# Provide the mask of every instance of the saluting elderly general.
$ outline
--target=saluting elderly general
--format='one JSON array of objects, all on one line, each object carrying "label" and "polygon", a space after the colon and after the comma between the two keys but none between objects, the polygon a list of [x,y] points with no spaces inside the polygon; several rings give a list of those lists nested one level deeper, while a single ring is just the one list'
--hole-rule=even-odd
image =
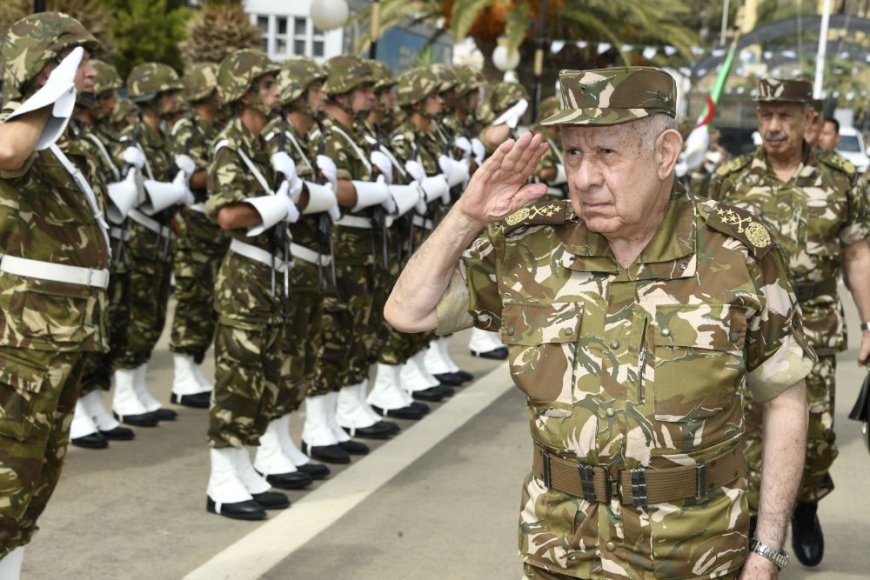
[{"label": "saluting elderly general", "polygon": [[[674,167],[683,142],[674,124],[676,89],[672,77],[651,67],[561,72],[561,110],[543,123],[560,126],[570,200],[540,201],[548,186],[527,182],[547,148],[539,134],[504,142],[476,173],[453,209],[408,264],[386,306],[387,321],[402,330],[450,332],[471,325],[502,334],[514,383],[525,393],[534,449],[532,467],[523,487],[519,527],[520,552],[528,578],[655,578],[772,577],[788,560],[781,547],[800,477],[806,421],[803,379],[813,364],[781,257],[766,227],[746,212],[713,201],[692,199],[674,179]],[[741,439],[744,428],[742,394],[747,387],[762,404],[766,415],[763,500],[756,538],[750,539]]]}]

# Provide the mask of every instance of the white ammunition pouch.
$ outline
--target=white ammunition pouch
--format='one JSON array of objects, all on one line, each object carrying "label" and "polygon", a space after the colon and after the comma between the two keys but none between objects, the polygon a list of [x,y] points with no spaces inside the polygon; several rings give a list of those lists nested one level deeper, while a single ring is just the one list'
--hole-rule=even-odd
[{"label": "white ammunition pouch", "polygon": [[425,194],[426,203],[429,203],[439,198],[443,198],[449,195],[449,191],[450,187],[444,173],[425,178],[421,184],[421,186]]},{"label": "white ammunition pouch", "polygon": [[322,185],[306,181],[305,184],[309,193],[308,202],[302,213],[306,215],[330,211],[337,203],[337,199],[331,185]]},{"label": "white ammunition pouch", "polygon": [[189,190],[186,186],[186,178],[183,172],[179,172],[176,177],[172,182],[163,182],[147,179],[143,182],[147,198],[144,204],[140,207],[141,211],[147,215],[153,215],[174,205],[184,204],[188,199],[188,194]]},{"label": "white ammunition pouch", "polygon": [[394,199],[397,207],[396,216],[402,216],[414,208],[424,195],[416,181],[408,185],[390,185],[390,192]]},{"label": "white ammunition pouch", "polygon": [[382,204],[389,199],[390,193],[388,186],[383,180],[372,182],[354,180],[352,182],[356,191],[357,201],[351,211],[356,212],[366,208]]},{"label": "white ammunition pouch", "polygon": [[248,229],[247,236],[255,236],[263,233],[277,224],[286,218],[288,213],[288,198],[284,195],[266,195],[252,198],[249,198],[244,202],[254,207],[261,217],[262,223]]},{"label": "white ammunition pouch", "polygon": [[139,186],[137,180],[137,173],[135,168],[130,168],[126,178],[122,181],[108,184],[107,189],[108,196],[111,202],[107,209],[107,217],[112,223],[121,224],[126,219],[128,212],[136,206],[140,197]]}]

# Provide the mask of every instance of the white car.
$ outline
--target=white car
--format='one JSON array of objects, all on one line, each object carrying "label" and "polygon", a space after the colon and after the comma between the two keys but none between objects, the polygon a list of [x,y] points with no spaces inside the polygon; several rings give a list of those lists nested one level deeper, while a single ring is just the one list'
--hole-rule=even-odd
[{"label": "white car", "polygon": [[862,135],[854,127],[841,127],[839,133],[839,141],[836,147],[836,151],[851,162],[857,169],[859,173],[864,173],[870,163],[870,159],[867,155]]}]

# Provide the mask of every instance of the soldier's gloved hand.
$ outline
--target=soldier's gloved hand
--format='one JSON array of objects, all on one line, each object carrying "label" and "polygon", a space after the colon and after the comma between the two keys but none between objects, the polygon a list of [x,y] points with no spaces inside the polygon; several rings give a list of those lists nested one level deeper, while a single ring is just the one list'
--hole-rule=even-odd
[{"label": "soldier's gloved hand", "polygon": [[445,155],[441,155],[438,160],[439,166],[447,179],[449,187],[453,187],[464,184],[467,180],[469,176],[469,169],[467,164],[461,161],[454,160]]},{"label": "soldier's gloved hand", "polygon": [[409,160],[405,165],[406,172],[416,181],[421,183],[425,180],[426,176],[425,170],[420,162],[413,160]]},{"label": "soldier's gloved hand", "polygon": [[285,151],[280,151],[273,154],[270,159],[272,167],[275,171],[283,175],[288,181],[292,181],[293,178],[297,176],[296,164],[290,156]]},{"label": "soldier's gloved hand", "polygon": [[316,165],[318,169],[327,180],[333,187],[334,190],[337,186],[337,168],[333,160],[325,155],[319,154],[316,158]]},{"label": "soldier's gloved hand", "polygon": [[382,151],[373,151],[370,156],[371,163],[377,168],[387,184],[391,184],[393,174],[391,161]]},{"label": "soldier's gloved hand", "polygon": [[291,185],[289,181],[285,180],[284,179],[275,194],[276,196],[285,199],[287,206],[287,213],[284,218],[284,222],[293,223],[297,222],[300,216],[300,213],[296,205],[290,195]]},{"label": "soldier's gloved hand", "polygon": [[139,147],[129,146],[122,152],[122,158],[126,164],[141,170],[144,166],[146,162],[146,158],[143,151]]},{"label": "soldier's gloved hand", "polygon": [[339,220],[342,216],[340,207],[336,197],[336,200],[332,207],[327,211],[332,221],[335,222]]},{"label": "soldier's gloved hand", "polygon": [[461,135],[454,138],[454,145],[456,149],[461,150],[463,153],[462,157],[466,161],[470,159],[472,152],[472,144],[470,140],[464,136]]},{"label": "soldier's gloved hand", "polygon": [[478,166],[482,165],[485,159],[485,148],[482,142],[477,138],[472,138],[471,143],[473,153],[473,157]]},{"label": "soldier's gloved hand", "polygon": [[53,116],[62,118],[70,116],[74,109],[76,97],[75,78],[84,54],[84,48],[76,47],[65,57],[49,75],[43,87],[61,91],[61,94],[54,103],[52,111]]},{"label": "soldier's gloved hand", "polygon": [[188,182],[196,170],[196,165],[193,159],[189,155],[183,154],[177,154],[175,157],[175,163],[179,170],[183,172],[187,176]]},{"label": "soldier's gloved hand", "polygon": [[[381,204],[381,205],[389,214],[393,214],[397,213],[397,206],[392,192],[390,192],[388,187],[388,194],[385,199]],[[377,183],[390,184],[382,175],[377,178]]]},{"label": "soldier's gloved hand", "polygon": [[172,182],[172,184],[183,189],[183,198],[180,202],[186,205],[192,205],[196,203],[196,201],[194,196],[188,185],[189,176],[188,176],[183,169],[178,171]]},{"label": "soldier's gloved hand", "polygon": [[521,99],[519,101],[504,112],[492,123],[492,126],[497,126],[502,124],[506,124],[512,129],[516,128],[520,119],[527,109],[529,104],[526,99]]}]

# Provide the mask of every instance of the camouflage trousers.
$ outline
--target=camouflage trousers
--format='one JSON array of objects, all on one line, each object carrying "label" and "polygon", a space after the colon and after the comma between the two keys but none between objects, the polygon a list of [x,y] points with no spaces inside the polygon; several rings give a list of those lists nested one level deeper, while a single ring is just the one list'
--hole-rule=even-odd
[{"label": "camouflage trousers", "polygon": [[19,546],[27,544],[37,529],[36,521],[44,510],[59,480],[69,438],[69,431],[84,364],[84,352],[37,351],[0,346],[0,439],[0,559]]},{"label": "camouflage trousers", "polygon": [[119,346],[124,345],[129,302],[125,293],[129,288],[126,272],[112,270],[108,288],[108,326],[110,351],[106,353],[98,352],[90,352],[86,354],[85,367],[81,382],[80,397],[97,390],[109,391],[111,387],[111,378],[113,367],[113,362],[120,354]]},{"label": "camouflage trousers", "polygon": [[282,324],[265,324],[256,328],[239,328],[218,323],[215,338],[215,387],[212,394],[209,412],[208,443],[211,448],[241,447],[247,445],[256,446],[274,413],[282,371],[281,351],[283,328]]},{"label": "camouflage trousers", "polygon": [[197,363],[201,363],[213,339],[217,320],[217,316],[214,306],[214,292],[217,273],[223,259],[224,253],[207,252],[179,243],[175,256],[174,265],[176,307],[171,327],[170,351],[190,355]]},{"label": "camouflage trousers", "polygon": [[124,322],[124,339],[119,348],[119,355],[113,362],[115,368],[131,369],[147,363],[165,325],[168,300],[171,289],[172,265],[171,261],[172,249],[170,244],[135,222],[131,222],[128,226],[130,233],[127,249],[127,287],[124,292],[128,300],[127,318]]},{"label": "camouflage trousers", "polygon": [[[838,453],[833,425],[834,417],[836,356],[821,356],[806,379],[806,393],[809,410],[809,417],[804,471],[798,501],[803,502],[816,502],[830,493],[834,486],[829,474],[829,469]],[[754,403],[747,396],[747,425],[744,447],[747,463],[747,472],[750,484],[749,495],[749,503],[752,513],[757,512],[759,498],[761,475],[761,406]]]},{"label": "camouflage trousers", "polygon": [[275,419],[298,410],[304,398],[316,390],[317,355],[321,345],[321,327],[323,319],[324,290],[311,282],[318,280],[317,265],[295,259],[290,274],[290,299],[287,304],[286,318],[281,341],[281,351],[282,355],[281,376],[276,403],[270,414],[270,419]]}]

